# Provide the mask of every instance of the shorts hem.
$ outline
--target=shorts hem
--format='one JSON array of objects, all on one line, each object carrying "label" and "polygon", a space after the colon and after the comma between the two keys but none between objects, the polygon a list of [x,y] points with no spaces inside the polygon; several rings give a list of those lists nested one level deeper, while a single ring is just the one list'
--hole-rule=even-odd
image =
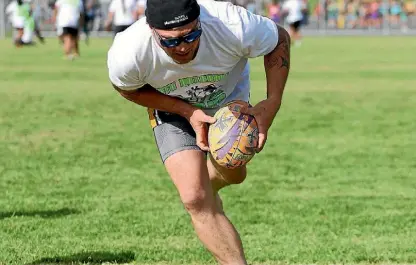
[{"label": "shorts hem", "polygon": [[168,158],[174,154],[178,153],[182,151],[189,150],[198,150],[205,153],[205,152],[201,150],[198,146],[191,145],[189,146],[182,146],[168,152],[162,155],[161,156],[162,162],[165,163],[165,162]]}]

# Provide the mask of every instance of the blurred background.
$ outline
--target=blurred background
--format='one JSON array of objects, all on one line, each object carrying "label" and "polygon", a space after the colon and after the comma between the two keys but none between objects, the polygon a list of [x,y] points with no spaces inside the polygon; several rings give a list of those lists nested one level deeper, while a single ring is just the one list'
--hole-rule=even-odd
[{"label": "blurred background", "polygon": [[[330,34],[344,34],[353,33],[358,34],[381,33],[385,34],[392,33],[411,33],[416,31],[416,0],[302,0],[306,6],[307,10],[304,15],[303,30],[305,34],[312,34],[316,32]],[[270,17],[277,22],[284,24],[282,13],[282,6],[284,1],[272,0],[234,0],[233,3],[243,6],[255,13]],[[88,0],[89,8],[92,18],[90,25],[92,35],[107,35],[104,30],[104,23],[108,13],[108,8],[110,4],[111,0]],[[33,0],[34,7],[34,17],[38,22],[41,29],[47,35],[53,31],[53,25],[51,21],[53,9],[54,0]],[[1,12],[0,17],[0,36],[4,37],[11,32],[12,27],[10,21],[4,11],[12,0],[1,0],[0,7]]]},{"label": "blurred background", "polygon": [[[359,265],[392,264],[415,264],[416,260],[416,73],[416,27],[415,0],[288,0],[284,1],[236,1],[251,11],[271,18],[289,29],[284,10],[292,8],[289,2],[304,7],[301,23],[302,43],[291,47],[291,68],[281,108],[269,132],[266,146],[248,165],[249,174],[244,183],[220,191],[227,214],[240,232],[249,263],[255,265],[308,264],[344,264]],[[76,56],[64,56],[65,41],[58,37],[52,9],[55,3],[49,0],[33,0],[31,18],[26,11],[27,24],[22,33],[40,29],[45,39],[28,36],[28,45],[17,45],[13,40],[12,18],[13,3],[8,0],[0,0],[0,65],[0,265],[76,265],[129,264],[133,265],[166,264],[213,264],[212,258],[197,239],[175,189],[159,157],[146,109],[124,99],[114,90],[109,81],[106,60],[114,35],[109,18],[110,0],[83,0],[88,16],[87,31],[80,27],[81,39]],[[263,57],[250,59],[250,100],[253,105],[267,97]],[[141,4],[136,17],[143,15],[143,0],[133,1]],[[115,18],[113,28],[128,26],[116,23]]]}]

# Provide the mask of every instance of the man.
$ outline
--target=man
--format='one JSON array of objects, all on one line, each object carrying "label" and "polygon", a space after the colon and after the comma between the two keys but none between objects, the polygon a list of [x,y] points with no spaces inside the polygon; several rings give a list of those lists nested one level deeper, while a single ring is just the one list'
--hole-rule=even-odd
[{"label": "man", "polygon": [[145,17],[117,35],[108,54],[109,77],[115,89],[125,98],[135,103],[149,108],[149,115],[158,148],[163,162],[180,195],[181,200],[190,216],[195,230],[199,238],[220,264],[227,265],[247,265],[239,235],[224,213],[218,191],[227,185],[242,183],[246,176],[246,167],[231,170],[219,166],[211,156],[206,160],[206,153],[209,149],[207,138],[207,124],[216,122],[212,116],[218,108],[233,100],[249,101],[249,77],[248,58],[263,56],[267,81],[267,98],[251,108],[244,107],[242,111],[255,116],[259,127],[259,142],[258,151],[262,150],[267,138],[267,132],[280,106],[283,92],[289,70],[289,56],[290,37],[286,31],[267,18],[255,15],[242,8],[226,2],[183,0],[148,0]]},{"label": "man", "polygon": [[25,4],[23,0],[18,0],[10,2],[6,8],[5,12],[8,17],[10,22],[11,22],[14,29],[14,45],[19,48],[22,44],[22,37],[24,33],[25,21],[25,15],[29,15],[29,9],[27,4]]},{"label": "man", "polygon": [[84,8],[82,17],[83,19],[82,26],[83,24],[82,30],[85,35],[85,42],[88,46],[89,42],[90,32],[92,28],[92,25],[94,21],[95,11],[94,13],[95,0],[82,0],[82,5]]},{"label": "man", "polygon": [[41,33],[40,29],[36,20],[35,14],[36,8],[39,8],[30,0],[25,0],[26,3],[28,7],[27,6],[28,11],[26,14],[24,26],[24,31],[23,35],[21,39],[21,44],[24,45],[32,45],[36,44],[33,41],[33,36],[36,35],[40,42],[43,43],[45,42],[44,38]]},{"label": "man", "polygon": [[[33,39],[35,32],[39,32],[41,31],[37,31],[36,24],[33,16],[31,15],[29,15],[25,20],[24,32],[22,37],[21,40],[21,44],[24,45],[32,45],[34,44]],[[39,35],[37,36],[40,36],[41,42],[43,41],[43,38]]]},{"label": "man", "polygon": [[286,21],[288,25],[289,23],[289,33],[291,37],[292,40],[296,46],[300,46],[301,42],[302,36],[300,32],[300,29],[304,20],[303,14],[307,12],[307,8],[303,0],[286,0],[283,5],[282,8],[283,15],[286,16]]},{"label": "man", "polygon": [[112,0],[109,7],[107,19],[105,23],[105,29],[110,32],[112,24],[114,24],[114,30],[113,28],[114,36],[123,31],[131,25],[137,20],[138,11],[137,0]]},{"label": "man", "polygon": [[80,55],[79,48],[79,34],[80,22],[84,20],[82,19],[83,9],[83,5],[81,0],[57,0],[54,6],[53,22],[56,22],[57,29],[59,38],[62,40],[64,47],[64,54],[66,59],[72,60]]}]

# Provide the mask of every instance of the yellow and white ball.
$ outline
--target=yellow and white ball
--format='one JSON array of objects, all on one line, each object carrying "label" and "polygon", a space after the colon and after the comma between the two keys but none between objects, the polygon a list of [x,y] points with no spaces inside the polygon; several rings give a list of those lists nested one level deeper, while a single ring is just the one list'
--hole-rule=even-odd
[{"label": "yellow and white ball", "polygon": [[210,148],[210,152],[213,157],[220,165],[231,169],[245,165],[252,159],[256,152],[255,151],[258,145],[259,136],[257,123],[254,117],[240,112],[241,108],[242,107],[247,105],[247,103],[242,101],[233,101],[218,110],[214,116],[216,118],[216,122],[209,127],[208,138]]}]

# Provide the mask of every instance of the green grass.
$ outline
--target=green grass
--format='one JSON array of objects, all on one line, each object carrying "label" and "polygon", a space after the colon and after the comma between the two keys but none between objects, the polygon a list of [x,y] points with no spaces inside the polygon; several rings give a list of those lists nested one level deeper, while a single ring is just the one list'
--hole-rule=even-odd
[{"label": "green grass", "polygon": [[[415,38],[307,38],[302,47],[292,51],[292,68],[281,111],[271,129],[266,148],[250,162],[248,178],[245,183],[222,190],[226,212],[241,234],[250,264],[313,263],[416,263],[416,63],[414,59]],[[0,183],[0,264],[67,264],[112,262],[142,264],[212,264],[213,260],[196,238],[186,214],[160,160],[144,109],[125,100],[112,89],[107,79],[106,52],[112,40],[93,40],[90,46],[82,46],[82,58],[72,62],[63,60],[57,40],[48,39],[46,46],[15,50],[7,40],[0,43]],[[261,59],[252,60],[252,93],[254,104],[265,96],[265,82]]]}]

